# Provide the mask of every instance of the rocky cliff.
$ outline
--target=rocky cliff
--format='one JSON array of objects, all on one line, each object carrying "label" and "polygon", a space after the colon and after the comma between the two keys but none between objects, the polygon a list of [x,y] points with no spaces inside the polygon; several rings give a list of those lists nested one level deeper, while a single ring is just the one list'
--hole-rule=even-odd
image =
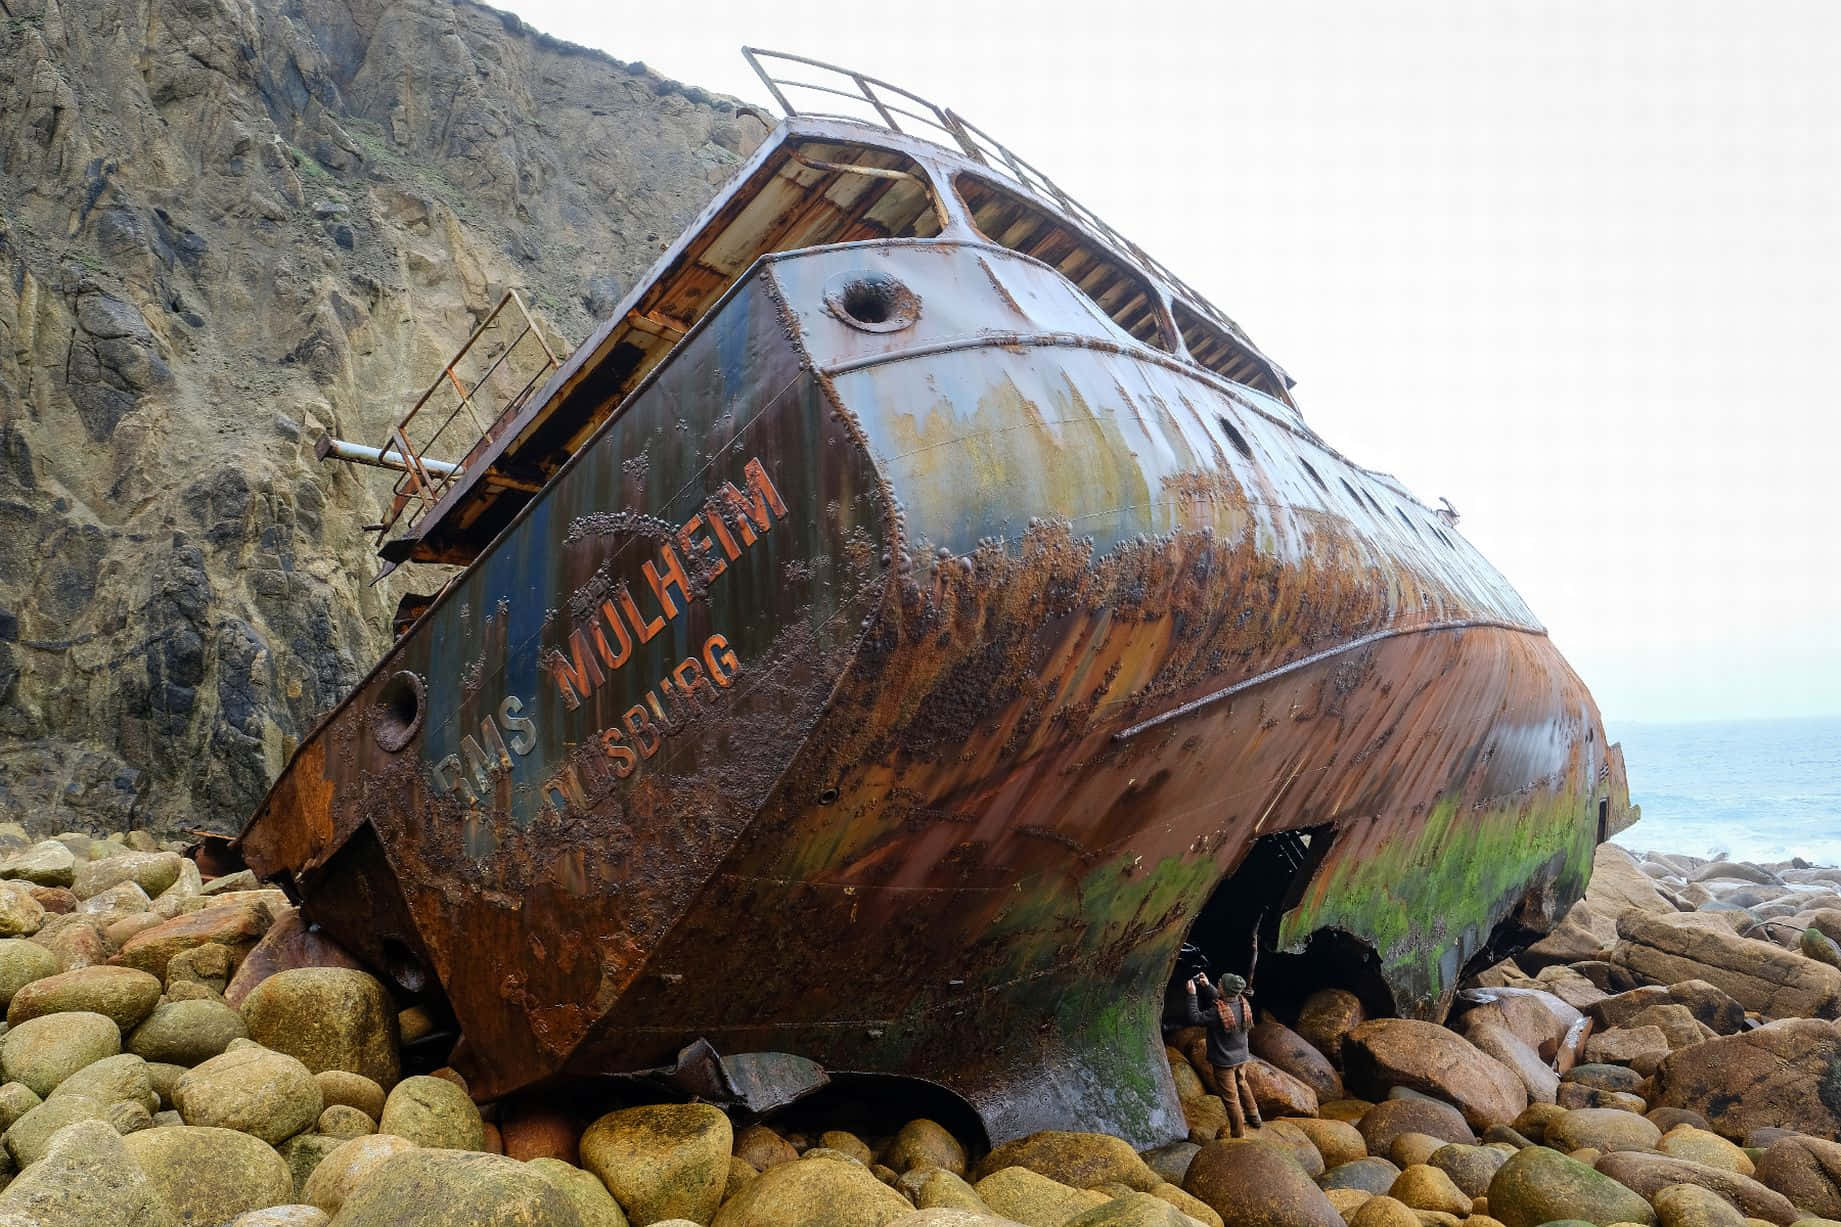
[{"label": "rocky cliff", "polygon": [[404,588],[433,589],[443,576],[400,572],[379,585],[365,524],[377,521],[385,479],[314,460],[320,432],[376,443],[506,287],[519,287],[566,346],[577,344],[767,130],[752,113],[634,66],[536,34],[514,17],[458,0],[0,0],[0,815],[41,829],[237,828],[306,730],[367,671],[387,642],[389,614]]}]

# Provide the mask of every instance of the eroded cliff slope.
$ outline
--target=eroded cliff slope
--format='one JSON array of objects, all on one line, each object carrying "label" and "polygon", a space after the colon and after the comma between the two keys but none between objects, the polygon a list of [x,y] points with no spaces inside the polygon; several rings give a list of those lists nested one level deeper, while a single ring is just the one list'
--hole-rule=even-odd
[{"label": "eroded cliff slope", "polygon": [[387,642],[389,614],[404,588],[433,589],[443,576],[401,572],[379,585],[365,525],[379,519],[382,480],[313,459],[321,431],[375,443],[507,286],[521,289],[566,348],[577,344],[767,130],[755,115],[632,66],[537,35],[514,18],[461,0],[0,0],[0,816],[47,829],[237,828],[311,723],[365,673]]}]

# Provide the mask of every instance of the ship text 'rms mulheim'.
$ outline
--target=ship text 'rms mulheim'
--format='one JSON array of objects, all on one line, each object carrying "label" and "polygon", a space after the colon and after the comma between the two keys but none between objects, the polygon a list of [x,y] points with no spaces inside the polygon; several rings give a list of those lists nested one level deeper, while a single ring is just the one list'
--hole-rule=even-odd
[{"label": "ship text 'rms mulheim'", "polygon": [[[669,542],[640,567],[657,612],[642,610],[642,602],[625,581],[615,583],[583,622],[571,631],[564,649],[547,651],[542,663],[565,709],[573,712],[631,661],[635,646],[644,646],[678,620],[698,595],[787,513],[785,503],[759,458],[751,458],[743,468],[743,490],[728,482],[672,534],[676,548]],[[691,707],[712,702],[732,684],[740,663],[726,635],[718,631],[706,637],[701,649],[667,670],[615,723],[590,735],[617,779],[629,778],[644,760],[651,759]],[[535,744],[535,725],[518,696],[505,696],[497,716],[482,719],[480,738],[462,737],[460,754],[450,754],[432,769],[436,790],[457,795],[470,805],[490,795],[493,772],[511,772]],[[542,795],[558,804],[581,803],[587,792],[573,761],[543,783]]]}]

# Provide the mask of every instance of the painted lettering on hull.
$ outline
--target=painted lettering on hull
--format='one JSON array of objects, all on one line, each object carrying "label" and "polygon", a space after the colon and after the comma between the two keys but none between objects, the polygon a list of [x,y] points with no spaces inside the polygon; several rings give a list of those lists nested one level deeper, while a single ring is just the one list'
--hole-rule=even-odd
[{"label": "painted lettering on hull", "polygon": [[[619,583],[608,589],[571,631],[565,645],[541,653],[541,671],[552,681],[566,711],[576,711],[630,662],[635,652],[680,619],[709,586],[788,514],[786,504],[758,457],[744,464],[741,488],[728,481],[641,566],[641,584]],[[612,780],[628,780],[702,709],[718,702],[740,671],[740,661],[725,633],[709,634],[700,651],[672,665],[608,726],[568,740],[598,748],[589,771]],[[463,732],[458,750],[428,769],[434,791],[455,796],[471,808],[494,807],[495,790],[511,778],[537,744],[536,724],[525,699],[508,694],[477,729]],[[590,790],[574,762],[566,762],[537,788],[544,806],[587,808]]]},{"label": "painted lettering on hull", "polygon": [[786,515],[786,506],[759,458],[751,458],[743,468],[745,492],[729,482],[674,533],[675,544],[663,544],[656,557],[643,563],[641,570],[650,599],[643,610],[630,585],[622,581],[590,611],[585,624],[573,627],[565,648],[550,650],[543,661],[566,709],[574,710],[629,662],[635,646],[648,643],[687,610],[692,600],[693,586],[684,567],[687,558],[705,585],[713,581]]}]

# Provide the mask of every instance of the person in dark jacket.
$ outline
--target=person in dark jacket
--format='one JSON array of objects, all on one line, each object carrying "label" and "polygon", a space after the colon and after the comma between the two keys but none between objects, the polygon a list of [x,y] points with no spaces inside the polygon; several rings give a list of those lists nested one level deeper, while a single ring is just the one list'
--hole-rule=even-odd
[{"label": "person in dark jacket", "polygon": [[1214,1072],[1218,1092],[1226,1104],[1232,1137],[1243,1137],[1248,1124],[1258,1129],[1263,1123],[1245,1068],[1249,1058],[1247,1035],[1253,1021],[1251,1007],[1245,999],[1246,979],[1233,973],[1225,973],[1211,986],[1205,976],[1194,976],[1187,984],[1187,1011],[1190,1024],[1206,1027],[1206,1056]]}]

